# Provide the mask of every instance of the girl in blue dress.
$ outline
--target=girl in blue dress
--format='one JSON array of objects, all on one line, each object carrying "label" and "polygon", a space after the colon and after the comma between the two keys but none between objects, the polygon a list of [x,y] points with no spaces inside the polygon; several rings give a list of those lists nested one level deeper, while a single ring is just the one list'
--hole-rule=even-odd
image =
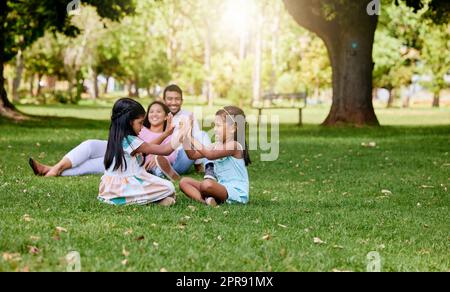
[{"label": "girl in blue dress", "polygon": [[216,113],[214,130],[216,138],[215,143],[206,148],[189,134],[184,141],[184,148],[189,158],[193,160],[204,158],[214,161],[214,167],[217,180],[209,179],[198,181],[191,178],[183,178],[180,183],[180,189],[189,197],[197,201],[208,205],[215,206],[219,203],[230,203],[247,204],[249,201],[249,179],[247,170],[247,166],[251,163],[245,137],[246,129],[246,120],[244,112],[240,108],[233,106],[227,106],[220,110]]}]

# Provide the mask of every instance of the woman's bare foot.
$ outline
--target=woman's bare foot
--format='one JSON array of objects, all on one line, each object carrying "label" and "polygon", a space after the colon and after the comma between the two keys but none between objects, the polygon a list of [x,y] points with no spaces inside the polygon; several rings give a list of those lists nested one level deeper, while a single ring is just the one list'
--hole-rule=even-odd
[{"label": "woman's bare foot", "polygon": [[55,177],[60,176],[60,171],[54,167],[52,167],[45,175],[45,177]]},{"label": "woman's bare foot", "polygon": [[47,174],[50,171],[51,167],[40,163],[33,159],[34,158],[29,158],[29,164],[33,171],[35,175],[39,176],[43,176]]},{"label": "woman's bare foot", "polygon": [[72,164],[70,160],[68,158],[64,157],[62,160],[55,165],[49,169],[45,176],[48,177],[52,177],[61,176],[64,170],[70,169],[72,168]]}]

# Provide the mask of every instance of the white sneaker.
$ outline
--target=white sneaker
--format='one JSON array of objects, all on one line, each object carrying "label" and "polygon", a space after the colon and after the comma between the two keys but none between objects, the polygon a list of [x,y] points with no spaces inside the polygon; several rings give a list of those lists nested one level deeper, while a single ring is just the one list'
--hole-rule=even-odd
[{"label": "white sneaker", "polygon": [[208,206],[215,207],[218,205],[216,201],[213,197],[209,197],[205,199],[205,201]]}]

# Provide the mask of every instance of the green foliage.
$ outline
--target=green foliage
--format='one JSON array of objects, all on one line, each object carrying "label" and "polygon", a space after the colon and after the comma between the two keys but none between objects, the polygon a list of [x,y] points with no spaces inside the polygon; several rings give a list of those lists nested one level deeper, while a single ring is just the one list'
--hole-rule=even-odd
[{"label": "green foliage", "polygon": [[[68,1],[64,0],[43,0],[9,1],[1,1],[0,14],[1,29],[3,40],[1,48],[2,61],[6,62],[10,60],[16,55],[18,50],[28,47],[48,30],[62,33],[69,36],[75,36],[80,30],[70,22],[70,18],[66,11],[67,9]],[[126,14],[132,13],[134,9],[132,0],[87,0],[80,3],[86,3],[98,8],[97,10],[100,16],[114,20],[118,20]]]},{"label": "green foliage", "polygon": [[431,77],[431,81],[423,83],[436,95],[439,95],[439,92],[443,89],[448,88],[449,85],[444,81],[444,75],[450,73],[450,28],[449,24],[439,25],[428,23],[422,27],[420,33],[423,43],[423,49],[421,52],[421,59],[423,63],[421,67],[421,73],[429,75]]}]

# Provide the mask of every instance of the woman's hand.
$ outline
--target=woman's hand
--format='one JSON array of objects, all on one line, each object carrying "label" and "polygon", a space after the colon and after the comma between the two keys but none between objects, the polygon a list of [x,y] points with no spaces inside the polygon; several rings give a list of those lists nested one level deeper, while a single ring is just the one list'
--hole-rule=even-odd
[{"label": "woman's hand", "polygon": [[173,125],[173,117],[172,113],[169,113],[167,117],[166,124],[165,134],[168,136],[172,135],[175,129],[175,125]]}]

